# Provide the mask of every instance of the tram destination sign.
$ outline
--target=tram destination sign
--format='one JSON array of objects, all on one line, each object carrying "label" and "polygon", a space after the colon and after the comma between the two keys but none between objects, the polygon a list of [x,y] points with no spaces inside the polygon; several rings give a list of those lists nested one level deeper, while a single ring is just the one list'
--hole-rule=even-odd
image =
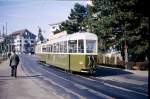
[{"label": "tram destination sign", "polygon": [[77,40],[69,40],[69,44],[76,44],[77,42]]}]

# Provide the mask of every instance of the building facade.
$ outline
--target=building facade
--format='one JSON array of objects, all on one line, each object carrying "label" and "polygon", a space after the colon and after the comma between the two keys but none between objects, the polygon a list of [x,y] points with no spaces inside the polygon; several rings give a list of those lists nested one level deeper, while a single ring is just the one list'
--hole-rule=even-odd
[{"label": "building facade", "polygon": [[10,35],[12,39],[11,42],[12,40],[11,45],[11,49],[15,49],[17,53],[34,53],[35,49],[36,39],[36,35],[32,33],[28,30],[26,29],[22,29],[24,30],[21,30],[14,32]]}]

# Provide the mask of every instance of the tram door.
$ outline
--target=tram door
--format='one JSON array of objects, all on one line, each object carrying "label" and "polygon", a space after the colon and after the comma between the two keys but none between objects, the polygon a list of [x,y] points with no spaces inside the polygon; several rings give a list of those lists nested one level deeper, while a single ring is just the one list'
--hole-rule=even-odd
[{"label": "tram door", "polygon": [[83,43],[84,45],[83,40],[78,40],[78,42],[77,44],[77,40],[70,40],[68,44],[69,46],[69,70],[74,71],[76,71],[80,72],[82,67],[83,69],[85,65],[85,55],[84,55],[80,53],[84,53],[84,48]]}]

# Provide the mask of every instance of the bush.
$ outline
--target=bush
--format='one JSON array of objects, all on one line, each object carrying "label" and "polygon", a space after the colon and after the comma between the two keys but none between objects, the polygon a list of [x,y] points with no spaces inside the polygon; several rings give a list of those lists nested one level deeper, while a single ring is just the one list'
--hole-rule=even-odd
[{"label": "bush", "polygon": [[136,62],[135,65],[137,67],[141,70],[148,70],[148,62]]}]

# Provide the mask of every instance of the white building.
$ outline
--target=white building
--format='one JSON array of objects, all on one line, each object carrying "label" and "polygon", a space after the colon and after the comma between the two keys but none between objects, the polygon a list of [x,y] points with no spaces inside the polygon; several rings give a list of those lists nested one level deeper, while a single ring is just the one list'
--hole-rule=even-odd
[{"label": "white building", "polygon": [[59,25],[61,25],[61,21],[60,23],[50,24],[48,25],[50,26],[49,29],[53,34],[55,30],[56,32],[57,28],[59,31]]},{"label": "white building", "polygon": [[11,42],[12,49],[15,49],[17,53],[30,53],[35,51],[36,37],[36,35],[32,33],[28,30],[26,29],[22,29],[24,30],[21,30],[14,32],[10,35],[12,39],[12,44]]},{"label": "white building", "polygon": [[93,6],[92,0],[87,0],[87,5]]},{"label": "white building", "polygon": [[4,38],[2,37],[0,37],[0,42],[1,44],[4,40]]}]

